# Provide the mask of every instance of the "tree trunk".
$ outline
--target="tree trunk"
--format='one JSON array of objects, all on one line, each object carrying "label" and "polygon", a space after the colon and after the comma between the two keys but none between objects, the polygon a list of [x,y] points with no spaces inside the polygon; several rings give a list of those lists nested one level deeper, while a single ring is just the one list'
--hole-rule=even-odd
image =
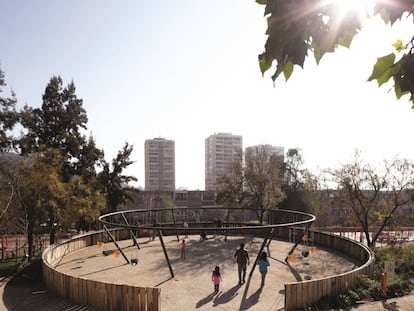
[{"label": "tree trunk", "polygon": [[53,245],[55,242],[55,236],[56,232],[55,225],[55,218],[53,213],[49,213],[49,220],[50,234],[49,232],[50,245]]},{"label": "tree trunk", "polygon": [[27,233],[28,252],[28,259],[29,261],[32,259],[33,253],[33,246],[34,230],[34,225],[32,224],[28,224]]}]

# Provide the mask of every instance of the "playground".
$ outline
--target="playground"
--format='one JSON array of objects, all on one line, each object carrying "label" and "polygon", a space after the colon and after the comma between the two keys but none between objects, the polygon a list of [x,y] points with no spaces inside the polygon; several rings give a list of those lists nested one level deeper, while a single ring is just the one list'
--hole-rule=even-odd
[{"label": "playground", "polygon": [[[315,248],[305,257],[302,253],[310,248],[302,244],[296,248],[290,261],[286,259],[294,243],[274,239],[265,250],[269,256],[270,265],[264,288],[260,289],[260,273],[254,263],[264,239],[251,236],[228,236],[208,234],[206,240],[200,241],[200,235],[178,236],[163,236],[164,243],[174,276],[173,278],[159,238],[143,237],[137,239],[139,249],[134,245],[133,240],[120,241],[119,245],[126,256],[131,260],[128,264],[112,242],[100,243],[66,255],[56,265],[55,270],[81,278],[112,283],[148,287],[156,287],[161,289],[161,311],[201,310],[284,310],[284,284],[301,280],[317,279],[350,271],[357,266],[351,259],[320,248]],[[240,243],[244,243],[250,258],[250,264],[247,269],[246,284],[238,285],[237,265],[233,263],[233,256]],[[214,295],[211,274],[216,265],[220,266],[223,280],[218,293]],[[186,259],[181,258],[180,247],[182,239],[186,239]]]}]

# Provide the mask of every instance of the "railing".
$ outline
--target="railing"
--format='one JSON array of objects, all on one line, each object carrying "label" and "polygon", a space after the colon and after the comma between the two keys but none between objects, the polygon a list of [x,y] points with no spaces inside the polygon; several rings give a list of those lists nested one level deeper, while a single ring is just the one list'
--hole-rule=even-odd
[{"label": "railing", "polygon": [[[104,235],[103,231],[87,234],[70,239],[58,245],[51,245],[43,254],[43,279],[48,289],[60,296],[76,304],[92,306],[102,310],[137,311],[160,311],[160,288],[139,287],[127,285],[108,283],[76,277],[59,272],[55,268],[63,256],[83,248],[94,245],[98,242],[103,240]],[[117,240],[129,239],[130,235],[129,230],[122,230],[112,231]]]},{"label": "railing", "polygon": [[322,246],[327,248],[347,255],[355,259],[360,263],[359,267],[349,272],[321,279],[312,280],[285,284],[285,311],[302,309],[314,304],[324,297],[333,297],[345,292],[350,288],[354,288],[358,285],[361,276],[372,276],[375,258],[372,251],[367,247],[361,243],[350,239],[327,233],[316,231],[312,231],[314,246]]}]

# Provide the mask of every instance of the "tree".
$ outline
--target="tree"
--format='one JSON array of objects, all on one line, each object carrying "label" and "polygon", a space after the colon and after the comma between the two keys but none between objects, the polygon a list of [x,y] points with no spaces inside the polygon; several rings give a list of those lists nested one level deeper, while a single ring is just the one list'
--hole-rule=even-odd
[{"label": "tree", "polygon": [[123,170],[135,162],[130,160],[130,156],[133,150],[133,146],[126,143],[123,148],[112,161],[112,171],[111,168],[110,163],[104,162],[102,172],[99,172],[98,179],[103,189],[103,192],[106,197],[108,212],[112,212],[116,211],[119,204],[124,204],[126,201],[131,199],[126,187],[129,182],[138,180],[135,176],[122,175]]},{"label": "tree", "polygon": [[16,154],[12,153],[4,153],[0,155],[0,232],[3,234],[21,234],[25,233],[25,219],[24,214],[18,200],[16,193],[16,187],[19,177],[17,170],[23,158]]},{"label": "tree", "polygon": [[414,164],[410,161],[406,159],[394,158],[391,162],[384,161],[382,170],[376,169],[369,164],[363,161],[358,151],[356,152],[352,163],[344,165],[340,168],[336,170],[327,170],[328,175],[334,178],[331,180],[338,185],[338,190],[334,192],[336,204],[340,204],[349,214],[357,225],[359,225],[364,233],[368,246],[374,246],[382,231],[388,226],[392,225],[397,211],[403,206],[412,202],[412,190],[414,186]]},{"label": "tree", "polygon": [[15,95],[12,91],[11,97],[5,97],[1,96],[3,89],[6,85],[4,78],[4,74],[0,67],[0,152],[9,150],[13,148],[13,142],[12,138],[8,135],[8,131],[12,130],[18,121],[18,115],[15,108],[17,100]]},{"label": "tree", "polygon": [[15,185],[16,191],[19,201],[25,212],[26,230],[28,245],[28,254],[30,260],[33,254],[33,244],[34,236],[38,231],[41,224],[47,221],[52,223],[52,232],[54,229],[54,225],[56,221],[55,214],[55,210],[61,206],[67,194],[66,190],[59,179],[59,166],[61,163],[50,154],[46,155],[42,153],[37,153],[30,157],[26,157],[22,164],[18,169],[18,177],[15,181]]},{"label": "tree", "polygon": [[262,224],[264,220],[264,216],[267,211],[276,207],[284,198],[284,194],[281,188],[283,180],[283,157],[271,154],[269,150],[264,146],[258,146],[246,153],[245,162],[243,166],[243,155],[240,150],[238,158],[233,165],[233,173],[230,175],[226,175],[219,178],[217,189],[217,203],[222,205],[231,207],[250,208],[254,209],[259,223]]},{"label": "tree", "polygon": [[318,182],[316,177],[309,171],[303,168],[304,161],[301,149],[295,148],[287,150],[284,172],[285,170],[285,179],[282,187],[283,191],[286,195],[285,199],[281,202],[279,206],[284,209],[296,210],[306,212],[313,213],[316,209],[318,198]]},{"label": "tree", "polygon": [[76,96],[75,92],[76,90],[73,81],[64,88],[62,78],[53,76],[46,87],[42,98],[43,102],[41,108],[33,108],[25,105],[20,113],[22,126],[28,131],[19,141],[20,150],[23,155],[38,151],[45,146],[48,148],[54,148],[61,151],[65,158],[65,165],[62,172],[67,180],[75,173],[73,171],[81,156],[83,146],[87,145],[86,139],[80,132],[86,129],[86,125],[88,120],[86,112],[83,107],[83,101]]},{"label": "tree", "polygon": [[[386,23],[393,24],[404,16],[412,17],[413,9],[413,0],[376,1],[372,4],[367,1],[358,1],[365,4],[365,8],[359,4],[365,13],[361,16],[361,10],[348,10],[345,15],[339,8],[340,1],[310,0],[256,0],[257,3],[265,5],[264,15],[267,16],[268,25],[266,33],[268,37],[265,46],[265,51],[259,55],[259,64],[262,74],[271,68],[274,61],[276,65],[276,70],[272,77],[273,82],[283,73],[287,81],[290,77],[296,64],[303,68],[305,60],[309,53],[313,54],[318,64],[326,52],[334,52],[339,45],[349,47],[354,37],[361,28],[363,19],[370,18],[379,14]],[[395,52],[379,58],[374,66],[373,71],[368,81],[376,80],[380,86],[392,78],[394,91],[398,99],[408,93],[414,109],[414,40],[404,43],[398,39],[394,44]]]}]

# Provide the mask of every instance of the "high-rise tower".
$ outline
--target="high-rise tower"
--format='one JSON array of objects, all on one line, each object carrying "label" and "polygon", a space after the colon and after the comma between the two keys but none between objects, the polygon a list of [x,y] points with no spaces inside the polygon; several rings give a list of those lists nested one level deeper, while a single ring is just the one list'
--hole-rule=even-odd
[{"label": "high-rise tower", "polygon": [[145,191],[175,191],[175,142],[172,140],[167,140],[164,138],[156,138],[152,139],[145,140]]},{"label": "high-rise tower", "polygon": [[220,176],[227,175],[232,173],[233,165],[234,161],[237,159],[238,153],[242,151],[242,136],[229,134],[230,133],[220,133],[209,136],[205,140],[205,190],[215,190],[217,181]]}]

